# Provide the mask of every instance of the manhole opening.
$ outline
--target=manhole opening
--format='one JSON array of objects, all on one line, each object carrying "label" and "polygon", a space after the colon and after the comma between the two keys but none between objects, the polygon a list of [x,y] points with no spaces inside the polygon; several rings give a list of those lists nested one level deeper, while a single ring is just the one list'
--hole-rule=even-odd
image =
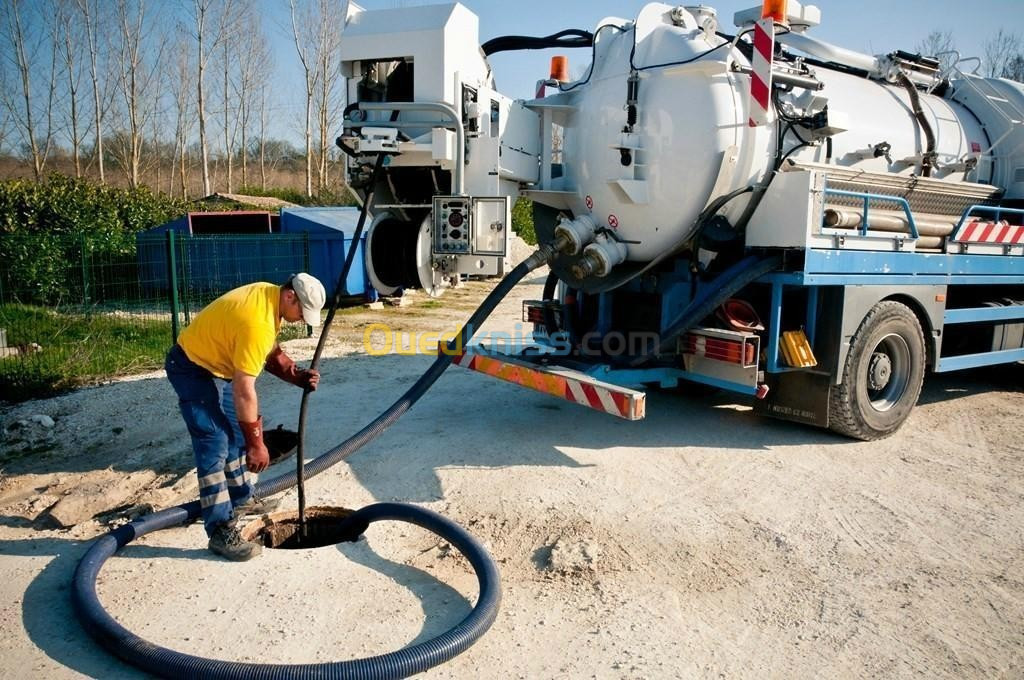
[{"label": "manhole opening", "polygon": [[298,512],[294,510],[271,513],[252,522],[242,529],[242,535],[245,540],[258,542],[268,549],[309,549],[356,541],[364,527],[346,525],[345,519],[354,512],[350,509],[331,507],[311,507],[306,510],[306,536],[300,541],[299,533]]}]

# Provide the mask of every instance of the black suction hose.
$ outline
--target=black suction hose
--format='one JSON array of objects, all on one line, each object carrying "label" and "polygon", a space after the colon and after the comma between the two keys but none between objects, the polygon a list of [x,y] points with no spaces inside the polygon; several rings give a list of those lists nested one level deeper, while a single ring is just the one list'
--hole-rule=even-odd
[{"label": "black suction hose", "polygon": [[[77,565],[71,584],[73,607],[85,630],[105,648],[129,662],[152,673],[168,677],[249,678],[397,678],[417,673],[451,658],[468,648],[488,629],[496,616],[499,600],[497,570],[487,554],[467,532],[434,512],[406,504],[377,504],[361,509],[345,520],[352,523],[393,519],[412,522],[436,533],[455,545],[470,561],[476,571],[481,589],[476,607],[459,625],[437,638],[403,650],[368,659],[322,664],[277,665],[246,664],[206,659],[169,650],[153,644],[125,629],[105,611],[96,594],[96,581],[102,567],[118,550],[139,536],[185,523],[200,516],[200,504],[198,500],[144,516],[107,534],[94,542]],[[490,293],[453,340],[428,369],[395,403],[353,436],[310,462],[307,474],[310,478],[349,456],[381,434],[414,404],[445,370],[496,306],[528,273],[548,263],[557,251],[556,245],[546,244],[517,266]],[[256,494],[267,497],[296,485],[296,472],[258,483]]]},{"label": "black suction hose", "polygon": [[936,143],[934,132],[921,106],[920,97],[916,87],[906,74],[901,71],[897,77],[897,81],[908,93],[913,114],[925,137],[926,143],[926,150],[922,157],[922,177],[930,177],[935,155]]},{"label": "black suction hose", "polygon": [[[333,320],[342,297],[342,291],[347,292],[347,278],[353,264],[370,206],[374,199],[375,189],[385,158],[385,154],[379,154],[373,170],[365,199],[361,208],[357,226],[347,256],[336,284],[330,308],[323,324],[317,346],[309,368],[316,369],[319,364]],[[306,537],[304,472],[305,456],[305,429],[308,398],[312,391],[305,388],[301,399],[297,431],[298,441],[296,459],[296,481],[298,496],[298,525],[297,540],[300,546]]]},{"label": "black suction hose", "polygon": [[365,678],[402,678],[422,672],[463,652],[485,633],[496,618],[500,602],[500,578],[495,564],[478,541],[457,524],[430,510],[401,503],[377,503],[363,508],[345,519],[349,523],[365,525],[384,520],[395,520],[414,524],[434,533],[450,543],[469,560],[478,578],[479,596],[471,612],[453,628],[439,636],[404,649],[369,658],[316,664],[259,664],[208,659],[159,647],[124,628],[104,610],[96,594],[95,581],[104,563],[124,545],[145,534],[179,524],[189,516],[183,506],[151,515],[124,526],[97,540],[79,564],[72,584],[72,596],[75,609],[89,632],[100,644],[130,663],[154,675],[171,678],[211,678],[240,680],[252,678],[340,679]]}]

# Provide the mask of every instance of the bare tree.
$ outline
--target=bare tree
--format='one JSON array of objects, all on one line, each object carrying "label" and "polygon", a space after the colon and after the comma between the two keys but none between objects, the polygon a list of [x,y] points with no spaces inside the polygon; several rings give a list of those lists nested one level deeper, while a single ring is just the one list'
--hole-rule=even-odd
[{"label": "bare tree", "polygon": [[237,129],[237,113],[231,93],[233,78],[232,68],[237,47],[237,39],[240,34],[237,23],[232,23],[221,40],[221,64],[223,76],[223,90],[222,97],[224,154],[226,165],[226,185],[228,194],[233,192],[233,168],[235,133]]},{"label": "bare tree", "polygon": [[986,41],[983,48],[985,72],[987,76],[992,77],[1008,78],[1013,80],[1024,81],[1024,38],[1019,34],[1012,33],[1001,27],[990,40]]},{"label": "bare tree", "polygon": [[[262,86],[271,71],[271,58],[259,15],[251,12],[246,21],[244,32],[248,40],[241,56],[238,81],[235,94],[239,109],[241,140],[241,169],[243,186],[248,184],[247,160],[250,154],[249,143],[250,122],[254,109],[258,104],[258,98],[266,95]],[[262,143],[265,124],[265,104],[261,109],[261,126],[260,139]],[[265,175],[262,175],[264,187],[265,189]],[[261,89],[257,93],[257,85]]]},{"label": "bare tree", "polygon": [[941,70],[944,72],[954,64],[957,56],[954,36],[951,31],[932,30],[926,37],[917,44],[916,49],[920,55],[938,58]]},{"label": "bare tree", "polygon": [[223,36],[233,9],[232,0],[194,0],[195,38],[197,42],[197,106],[204,195],[212,194],[209,167],[209,150],[206,127],[206,107],[205,74],[210,56],[215,51]]},{"label": "bare tree", "polygon": [[56,0],[54,20],[55,38],[67,81],[69,137],[76,177],[82,177],[81,156],[81,148],[79,87],[82,75],[80,62],[78,58],[82,43],[81,25],[69,0]]},{"label": "bare tree", "polygon": [[89,55],[90,75],[92,86],[94,109],[93,113],[95,136],[94,144],[100,183],[105,183],[104,155],[103,144],[103,118],[105,110],[101,103],[103,99],[101,81],[99,71],[100,52],[98,43],[97,26],[103,19],[99,15],[101,10],[104,6],[100,0],[76,0],[79,10],[84,21],[85,40]]},{"label": "bare tree", "polygon": [[[174,60],[165,62],[167,69],[165,76],[175,116],[174,127],[174,149],[173,154],[180,182],[180,190],[182,198],[188,198],[188,146],[193,127],[195,104],[193,93],[194,53],[189,47],[189,42],[182,39]],[[177,32],[178,36],[184,36],[186,29],[179,24]]]},{"label": "bare tree", "polygon": [[[50,75],[47,95],[40,101],[37,92],[33,91],[32,77],[40,66],[39,58],[46,53],[41,49],[45,41],[45,32],[39,29],[40,22],[29,23],[25,14],[22,0],[6,0],[3,4],[0,29],[4,43],[9,46],[5,58],[4,69],[13,68],[18,82],[18,90],[4,88],[0,94],[16,128],[26,142],[31,158],[34,177],[41,179],[53,141],[52,116],[56,85],[56,41],[50,40],[50,62],[41,64],[43,68],[49,66]],[[45,128],[40,127],[40,117],[45,118]],[[45,11],[44,6],[36,6],[35,11]]]},{"label": "bare tree", "polygon": [[[147,21],[147,11],[145,0],[118,0],[116,12],[119,32],[118,90],[123,104],[123,114],[125,129],[117,135],[117,157],[125,173],[130,186],[134,188],[140,186],[141,180],[145,132],[149,123],[156,114],[160,97],[156,89],[159,67],[167,42],[166,33],[159,30],[160,26],[159,17],[153,16]],[[158,154],[150,162],[160,162]]]},{"label": "bare tree", "polygon": [[999,29],[991,39],[985,41],[984,51],[985,65],[985,75],[991,78],[1007,78],[1018,81],[1024,81],[1024,38],[1019,34],[1011,33],[1005,29]]},{"label": "bare tree", "polygon": [[305,191],[307,196],[313,196],[312,181],[312,111],[319,70],[315,44],[309,40],[309,36],[320,34],[318,10],[327,4],[328,0],[318,0],[319,8],[310,3],[304,3],[301,15],[297,14],[296,0],[289,0],[291,22],[295,47],[304,73],[305,93],[305,127],[304,131],[306,160],[305,165]]},{"label": "bare tree", "polygon": [[267,121],[266,115],[267,111],[267,96],[265,83],[261,83],[259,91],[259,112],[260,121],[259,144],[259,160],[261,179],[261,189],[265,191],[267,186],[266,159],[266,155],[267,137],[266,133]]},{"label": "bare tree", "polygon": [[316,43],[317,47],[318,89],[316,99],[319,148],[318,153],[318,188],[321,194],[329,187],[329,157],[332,147],[331,140],[336,116],[340,107],[339,65],[340,34],[336,28],[344,23],[340,5],[324,0],[320,6],[319,29]]}]

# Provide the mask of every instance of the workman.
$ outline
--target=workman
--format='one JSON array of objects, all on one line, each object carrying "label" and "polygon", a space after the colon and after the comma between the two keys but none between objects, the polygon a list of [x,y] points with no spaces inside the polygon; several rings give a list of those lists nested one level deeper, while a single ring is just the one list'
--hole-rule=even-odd
[{"label": "workman", "polygon": [[268,512],[278,505],[278,500],[257,498],[245,472],[260,473],[269,466],[269,454],[262,437],[262,417],[259,412],[255,380],[263,369],[283,380],[309,390],[316,390],[320,372],[298,368],[276,342],[282,320],[318,326],[327,295],[321,282],[307,273],[298,273],[282,285],[262,282],[242,286],[226,293],[201,310],[179,336],[176,344],[168,352],[165,364],[168,379],[178,395],[179,406],[191,438],[199,483],[200,504],[210,550],[231,560],[245,561],[261,553],[262,545],[243,540],[234,521],[243,515]]}]

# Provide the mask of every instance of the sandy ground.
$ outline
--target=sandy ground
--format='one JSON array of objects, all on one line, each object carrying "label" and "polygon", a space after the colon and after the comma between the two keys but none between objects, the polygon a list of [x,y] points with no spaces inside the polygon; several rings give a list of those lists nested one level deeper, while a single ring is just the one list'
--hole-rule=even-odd
[{"label": "sandy ground", "polygon": [[[930,379],[913,417],[897,435],[877,443],[850,442],[826,432],[754,417],[746,403],[729,396],[699,398],[676,393],[648,393],[647,420],[629,423],[453,367],[406,417],[368,448],[308,483],[310,503],[356,508],[381,499],[409,501],[443,512],[481,538],[499,564],[503,581],[502,611],[490,632],[465,654],[427,674],[436,678],[905,677],[1023,677],[1024,668],[1024,444],[1019,427],[1024,411],[1020,366]],[[303,551],[268,551],[252,563],[232,564],[209,555],[200,525],[168,530],[137,541],[108,563],[100,578],[100,596],[116,619],[151,641],[186,652],[225,659],[288,663],[340,660],[382,653],[435,636],[465,616],[476,596],[475,579],[464,558],[416,527],[376,524],[356,543]],[[91,539],[124,514],[174,504],[195,494],[189,445],[168,383],[156,374],[4,409],[0,525],[0,672],[7,677],[133,676],[132,670],[96,646],[71,615],[68,587],[73,569]],[[421,298],[409,307],[344,312],[323,367],[324,381],[311,402],[309,450],[321,451],[348,436],[388,405],[429,364],[429,356],[368,356],[360,346],[367,325],[382,320],[397,329],[452,330],[488,288],[478,283],[450,293],[438,304]],[[114,511],[70,529],[54,529],[47,514],[53,503],[87,482],[112,484],[133,474],[142,486]],[[300,395],[293,387],[261,377],[262,409],[268,423],[294,423]],[[488,328],[515,329],[522,299],[539,296],[543,276],[536,276],[505,302]],[[289,351],[308,356],[313,342],[294,341]],[[53,417],[52,428],[27,420],[35,414]],[[283,496],[283,506],[296,507],[293,490]]]}]

